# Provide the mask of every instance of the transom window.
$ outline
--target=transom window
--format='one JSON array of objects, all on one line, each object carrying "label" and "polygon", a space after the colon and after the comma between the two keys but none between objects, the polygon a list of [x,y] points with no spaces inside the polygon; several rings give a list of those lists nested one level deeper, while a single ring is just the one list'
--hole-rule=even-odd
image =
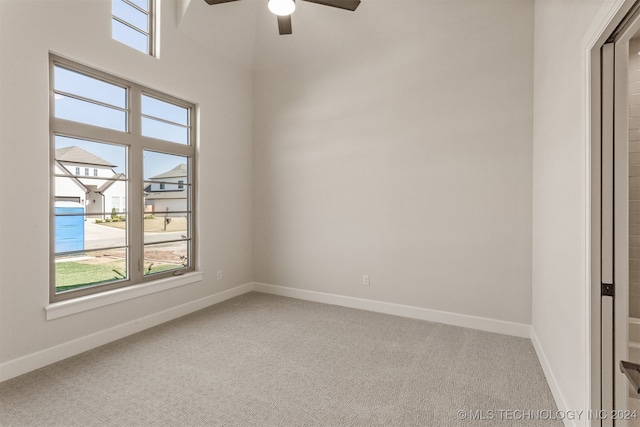
[{"label": "transom window", "polygon": [[154,26],[154,0],[112,0],[112,38],[144,53],[154,55],[154,36],[153,32]]},{"label": "transom window", "polygon": [[51,54],[51,154],[52,158],[51,219],[51,287],[50,298],[52,302],[184,273],[195,269],[194,205],[195,147],[194,105],[162,93],[109,75]]}]

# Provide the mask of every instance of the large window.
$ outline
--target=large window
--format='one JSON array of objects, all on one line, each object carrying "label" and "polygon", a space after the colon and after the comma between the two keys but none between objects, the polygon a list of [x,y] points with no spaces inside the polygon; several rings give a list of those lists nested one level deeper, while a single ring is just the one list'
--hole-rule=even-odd
[{"label": "large window", "polygon": [[194,270],[194,208],[195,146],[194,105],[159,92],[51,55],[51,154],[52,158],[51,221],[51,296],[52,302],[175,275]]},{"label": "large window", "polygon": [[154,55],[154,0],[112,0],[112,38],[144,53]]}]

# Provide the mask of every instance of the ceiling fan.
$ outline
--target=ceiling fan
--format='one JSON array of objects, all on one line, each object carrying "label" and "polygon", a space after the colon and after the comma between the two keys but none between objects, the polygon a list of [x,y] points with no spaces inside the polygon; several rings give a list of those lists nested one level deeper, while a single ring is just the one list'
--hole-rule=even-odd
[{"label": "ceiling fan", "polygon": [[[292,34],[291,14],[295,11],[295,0],[268,0],[268,9],[277,16],[279,31],[280,35]],[[353,11],[357,8],[361,1],[362,0],[302,0],[322,5]],[[229,2],[239,0],[205,0],[205,2],[211,5]]]}]

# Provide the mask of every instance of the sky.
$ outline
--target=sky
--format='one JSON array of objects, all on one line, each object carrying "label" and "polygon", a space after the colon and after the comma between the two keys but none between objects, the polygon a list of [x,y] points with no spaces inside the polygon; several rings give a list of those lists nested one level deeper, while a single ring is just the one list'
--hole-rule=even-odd
[{"label": "sky", "polygon": [[[112,14],[139,28],[142,32],[133,29],[121,23],[115,19],[112,20],[112,35],[114,39],[122,42],[144,53],[148,53],[148,42],[149,22],[148,15],[138,10],[125,2],[121,0],[116,0],[112,2]],[[149,9],[148,4],[148,0],[128,0],[147,12]]]}]

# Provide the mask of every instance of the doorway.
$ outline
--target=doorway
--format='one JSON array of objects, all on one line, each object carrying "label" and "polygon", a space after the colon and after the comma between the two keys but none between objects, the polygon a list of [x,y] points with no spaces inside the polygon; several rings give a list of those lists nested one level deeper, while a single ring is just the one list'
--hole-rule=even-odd
[{"label": "doorway", "polygon": [[591,116],[599,133],[593,133],[592,158],[592,237],[592,325],[600,334],[593,341],[599,341],[597,348],[599,359],[599,376],[592,375],[593,386],[599,386],[599,396],[593,399],[592,406],[609,413],[636,414],[619,420],[609,417],[598,420],[595,425],[609,426],[618,425],[640,425],[640,308],[640,4],[636,3],[599,50],[599,68],[591,70],[600,85],[591,89],[599,104],[598,117]]}]

